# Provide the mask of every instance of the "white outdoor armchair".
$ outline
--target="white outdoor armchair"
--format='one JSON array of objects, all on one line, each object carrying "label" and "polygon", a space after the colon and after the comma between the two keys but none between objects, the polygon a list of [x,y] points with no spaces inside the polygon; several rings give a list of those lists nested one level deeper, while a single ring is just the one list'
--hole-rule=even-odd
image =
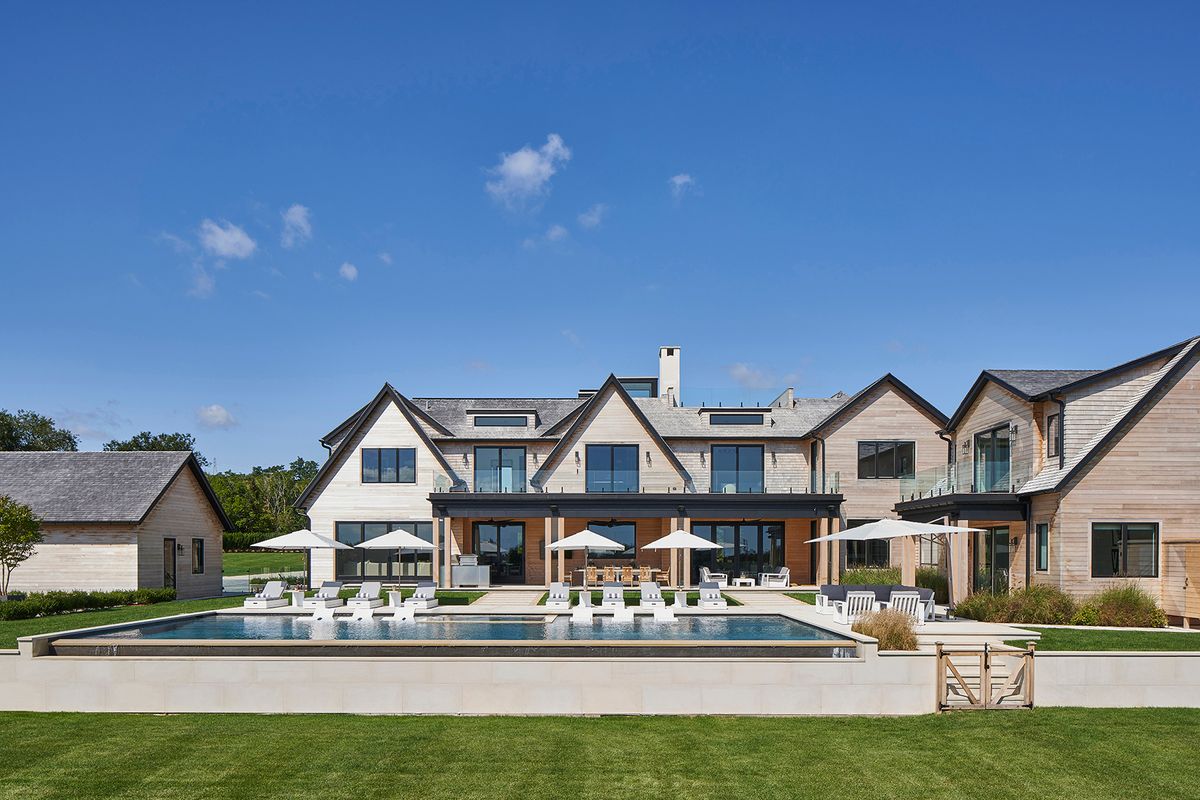
[{"label": "white outdoor armchair", "polygon": [[699,570],[701,583],[714,583],[721,587],[726,587],[728,584],[728,573],[711,572],[706,566],[701,566]]},{"label": "white outdoor armchair", "polygon": [[890,593],[889,600],[878,605],[886,608],[902,612],[912,617],[917,625],[923,625],[926,620],[926,606],[922,601],[919,593],[915,591],[894,591]]},{"label": "white outdoor armchair", "polygon": [[785,566],[780,568],[777,572],[764,572],[759,574],[759,586],[769,588],[787,588],[790,584],[790,569]]},{"label": "white outdoor armchair", "polygon": [[833,601],[835,620],[840,623],[849,625],[865,614],[875,610],[877,605],[876,597],[874,591],[848,591],[845,600]]}]

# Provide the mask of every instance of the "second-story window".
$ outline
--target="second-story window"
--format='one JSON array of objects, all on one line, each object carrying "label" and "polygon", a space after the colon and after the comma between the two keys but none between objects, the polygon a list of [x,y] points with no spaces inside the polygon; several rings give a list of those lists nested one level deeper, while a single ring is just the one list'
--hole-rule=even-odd
[{"label": "second-story window", "polygon": [[639,487],[638,447],[634,445],[586,445],[586,492],[637,492]]},{"label": "second-story window", "polygon": [[858,446],[858,479],[869,479],[911,478],[915,476],[915,443],[904,441],[859,441]]},{"label": "second-story window", "polygon": [[731,493],[762,493],[764,489],[764,448],[759,445],[713,445],[711,453],[711,488],[712,492]]},{"label": "second-story window", "polygon": [[362,483],[416,483],[416,448],[362,448]]},{"label": "second-story window", "polygon": [[475,447],[474,485],[477,492],[526,492],[525,447]]},{"label": "second-story window", "polygon": [[1047,457],[1056,457],[1059,455],[1060,439],[1060,414],[1055,414],[1047,415],[1045,431],[1047,446]]}]

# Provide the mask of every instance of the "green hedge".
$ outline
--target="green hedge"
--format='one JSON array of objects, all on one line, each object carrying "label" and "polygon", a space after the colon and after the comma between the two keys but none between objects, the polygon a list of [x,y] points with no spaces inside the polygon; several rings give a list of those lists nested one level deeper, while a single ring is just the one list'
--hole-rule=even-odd
[{"label": "green hedge", "polygon": [[0,620],[18,620],[81,611],[131,605],[144,605],[172,601],[176,598],[175,589],[163,588],[113,591],[58,591],[26,594],[23,599],[0,602]]},{"label": "green hedge", "polygon": [[1163,627],[1167,624],[1165,614],[1150,595],[1133,583],[1106,590],[1079,602],[1055,587],[1036,585],[1002,594],[982,592],[972,594],[954,607],[955,616],[989,622],[1006,623],[1124,627]]},{"label": "green hedge", "polygon": [[223,551],[241,551],[250,550],[253,544],[281,535],[275,532],[225,532],[223,538]]}]

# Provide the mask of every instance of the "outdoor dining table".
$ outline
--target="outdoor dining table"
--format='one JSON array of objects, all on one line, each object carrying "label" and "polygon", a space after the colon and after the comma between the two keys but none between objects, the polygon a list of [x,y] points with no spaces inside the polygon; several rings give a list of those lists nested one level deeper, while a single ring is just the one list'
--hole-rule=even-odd
[{"label": "outdoor dining table", "polygon": [[[584,573],[581,583],[582,585],[586,585],[586,568],[577,568],[571,571],[576,572]],[[658,568],[650,568],[651,575],[662,572],[665,572],[665,570]],[[598,577],[602,572],[603,568],[597,568]],[[640,569],[635,568],[634,575],[636,577]],[[617,582],[624,583],[618,578]],[[633,585],[631,581],[630,585]]]}]

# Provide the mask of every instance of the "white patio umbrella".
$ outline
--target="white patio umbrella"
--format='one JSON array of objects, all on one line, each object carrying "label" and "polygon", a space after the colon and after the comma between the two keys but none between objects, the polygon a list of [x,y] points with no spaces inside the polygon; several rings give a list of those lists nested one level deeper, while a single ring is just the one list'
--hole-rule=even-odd
[{"label": "white patio umbrella", "polygon": [[702,550],[721,549],[722,546],[684,530],[678,529],[663,537],[644,545],[641,549],[666,549],[671,551],[671,566],[669,580],[673,585],[675,583],[674,574],[676,562],[676,553],[680,550]]},{"label": "white patio umbrella", "polygon": [[[945,537],[951,534],[979,532],[983,529],[911,521],[888,519],[882,519],[877,521],[809,540],[812,543],[835,541],[889,540],[894,538],[924,536],[934,536]],[[952,561],[947,557],[947,578],[948,592],[953,598],[953,580]]]},{"label": "white patio umbrella", "polygon": [[626,549],[624,545],[588,529],[579,532],[563,538],[550,544],[547,549],[557,551],[585,550],[585,563],[584,584],[586,589],[586,571],[590,550],[603,551],[620,551]]},{"label": "white patio umbrella", "polygon": [[431,551],[436,548],[431,542],[424,540],[409,532],[401,529],[396,529],[383,535],[357,544],[357,548],[372,550],[378,549],[385,550],[394,549],[398,551],[398,556],[402,558],[402,550],[426,550]]},{"label": "white patio umbrella", "polygon": [[269,549],[286,550],[306,550],[306,570],[308,574],[308,582],[311,586],[311,551],[315,549],[332,549],[351,550],[350,546],[306,529],[303,529],[252,544],[252,547]]}]

